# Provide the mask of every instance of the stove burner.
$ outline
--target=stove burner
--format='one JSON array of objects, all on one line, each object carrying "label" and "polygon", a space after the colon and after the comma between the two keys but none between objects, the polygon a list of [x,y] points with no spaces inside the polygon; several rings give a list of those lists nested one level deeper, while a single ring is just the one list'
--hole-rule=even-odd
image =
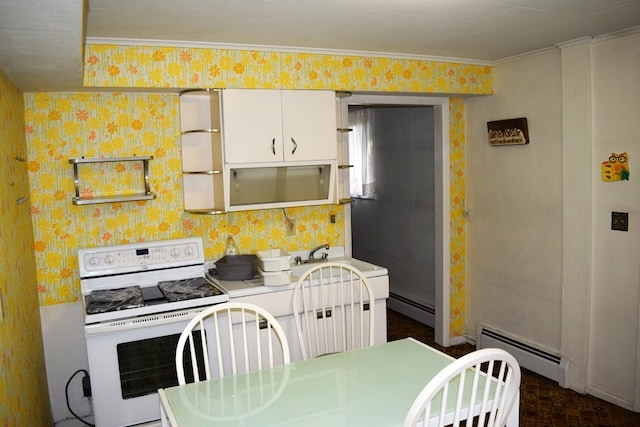
[{"label": "stove burner", "polygon": [[201,298],[215,296],[223,294],[223,292],[217,288],[204,277],[197,277],[188,279],[167,281],[158,282],[158,286],[164,295],[168,302],[173,302],[197,298]]},{"label": "stove burner", "polygon": [[86,310],[88,314],[95,314],[127,309],[143,307],[145,305],[141,289],[138,285],[124,288],[105,290],[95,290],[87,297]]}]

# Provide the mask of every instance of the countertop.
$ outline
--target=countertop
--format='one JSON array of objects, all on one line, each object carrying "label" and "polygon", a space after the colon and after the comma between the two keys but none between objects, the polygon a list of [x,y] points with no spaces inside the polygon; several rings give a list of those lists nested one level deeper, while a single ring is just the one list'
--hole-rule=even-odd
[{"label": "countertop", "polygon": [[[293,289],[300,275],[309,268],[321,264],[320,262],[305,264],[291,264],[291,283],[280,286],[264,286],[262,278],[258,276],[248,280],[238,281],[231,281],[219,280],[217,277],[208,275],[208,266],[206,270],[208,278],[218,286],[227,292],[231,298],[285,291]],[[388,271],[386,268],[343,255],[345,253],[338,248],[333,250],[329,249],[329,256],[328,261],[345,263],[359,269],[368,278],[388,275]],[[297,255],[305,256],[308,252],[302,253],[292,253],[292,259]]]}]

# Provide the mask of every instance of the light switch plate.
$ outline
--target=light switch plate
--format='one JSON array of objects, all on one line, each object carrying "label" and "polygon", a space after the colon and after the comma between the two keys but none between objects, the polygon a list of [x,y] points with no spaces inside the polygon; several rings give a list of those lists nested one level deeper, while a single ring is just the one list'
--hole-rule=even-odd
[{"label": "light switch plate", "polygon": [[628,232],[628,212],[612,212],[611,217],[611,230],[622,231]]}]

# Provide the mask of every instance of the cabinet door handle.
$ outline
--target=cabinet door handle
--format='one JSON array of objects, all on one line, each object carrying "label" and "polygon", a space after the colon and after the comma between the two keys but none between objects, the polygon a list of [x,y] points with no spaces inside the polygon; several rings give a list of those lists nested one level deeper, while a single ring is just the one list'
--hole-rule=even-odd
[{"label": "cabinet door handle", "polygon": [[293,155],[297,149],[297,144],[296,142],[292,137],[291,140],[293,144],[293,148],[291,154]]},{"label": "cabinet door handle", "polygon": [[276,154],[275,149],[275,138],[273,138],[272,143],[272,152],[274,156]]}]

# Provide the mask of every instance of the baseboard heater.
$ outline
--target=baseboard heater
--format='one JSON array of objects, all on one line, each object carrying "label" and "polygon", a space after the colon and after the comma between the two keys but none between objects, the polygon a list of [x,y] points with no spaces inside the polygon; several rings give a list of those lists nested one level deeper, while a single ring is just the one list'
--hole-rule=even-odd
[{"label": "baseboard heater", "polygon": [[502,333],[480,326],[478,333],[476,345],[477,349],[486,348],[500,348],[508,352],[514,356],[522,368],[532,371],[559,383],[560,386],[566,388],[568,383],[568,361],[556,355],[517,340]]},{"label": "baseboard heater", "polygon": [[387,302],[387,308],[398,312],[406,316],[431,327],[435,328],[435,308],[420,303],[392,292],[390,292]]},{"label": "baseboard heater", "polygon": [[435,309],[431,307],[412,300],[392,292],[390,292],[389,297],[397,300],[403,303],[424,311],[432,315],[436,314],[435,313]]}]

